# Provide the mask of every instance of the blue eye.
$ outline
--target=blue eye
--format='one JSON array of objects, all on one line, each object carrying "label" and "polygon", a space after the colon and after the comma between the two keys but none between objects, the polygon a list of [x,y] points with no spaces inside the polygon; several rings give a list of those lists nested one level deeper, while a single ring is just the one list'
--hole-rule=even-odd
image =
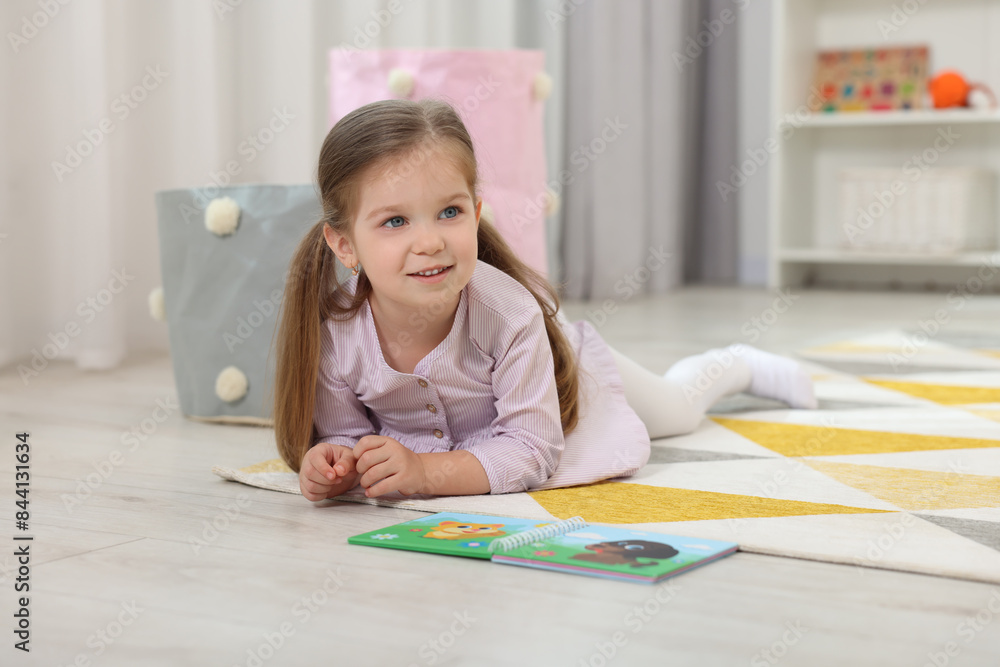
[{"label": "blue eye", "polygon": [[[392,221],[397,220],[404,221],[402,217],[398,216],[396,216],[392,218],[383,223],[383,226],[385,226],[392,222]],[[390,226],[390,228],[394,229],[399,227]]]},{"label": "blue eye", "polygon": [[461,211],[460,207],[454,206],[450,206],[445,209],[445,211],[451,210],[455,210],[455,214],[452,216],[446,216],[450,218],[456,217]]}]

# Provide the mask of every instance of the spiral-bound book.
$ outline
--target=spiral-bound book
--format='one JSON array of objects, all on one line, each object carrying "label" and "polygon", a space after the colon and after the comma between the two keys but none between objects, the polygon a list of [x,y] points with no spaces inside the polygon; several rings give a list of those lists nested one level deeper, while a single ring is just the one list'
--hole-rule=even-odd
[{"label": "spiral-bound book", "polygon": [[489,559],[495,562],[608,578],[654,583],[731,554],[739,548],[736,543],[588,523],[579,517],[556,522],[544,522],[508,517],[442,512],[347,538],[353,544]]}]

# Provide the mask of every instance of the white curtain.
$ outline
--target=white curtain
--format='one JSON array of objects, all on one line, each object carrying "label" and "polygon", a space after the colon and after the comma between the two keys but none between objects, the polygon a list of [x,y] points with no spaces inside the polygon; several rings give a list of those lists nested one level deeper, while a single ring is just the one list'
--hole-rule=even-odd
[{"label": "white curtain", "polygon": [[[328,129],[326,67],[328,49],[344,45],[363,48],[543,48],[555,88],[546,109],[549,173],[562,168],[565,21],[551,21],[545,14],[558,8],[558,0],[204,0],[78,0],[62,5],[59,0],[6,0],[0,4],[0,21],[8,29],[6,54],[0,61],[2,155],[0,159],[0,367],[42,370],[50,359],[70,359],[82,368],[111,368],[135,351],[168,349],[166,325],[149,318],[147,296],[161,281],[153,193],[162,189],[208,185],[213,182],[311,183],[320,146]],[[551,226],[550,263],[558,272],[558,222]]]},{"label": "white curtain", "polygon": [[[562,193],[563,207],[548,226],[550,276],[569,298],[625,298],[623,277],[630,275],[639,292],[662,292],[683,280],[686,255],[700,267],[713,266],[712,248],[732,248],[736,242],[732,212],[698,201],[709,175],[725,170],[729,141],[706,141],[737,121],[726,94],[713,94],[703,79],[715,59],[735,50],[721,43],[736,37],[730,30],[690,68],[678,69],[674,56],[719,0],[41,0],[5,0],[0,7],[9,52],[0,61],[0,82],[5,98],[0,117],[0,368],[21,373],[27,383],[53,359],[73,360],[80,368],[111,368],[133,352],[169,349],[166,326],[148,316],[148,293],[161,284],[154,191],[219,183],[312,183],[320,145],[327,131],[327,54],[333,47],[392,48],[543,49],[554,86],[545,114],[549,183]],[[719,101],[708,120],[699,122],[706,99]],[[730,270],[687,271],[689,275],[718,278]]]},{"label": "white curtain", "polygon": [[[568,119],[567,152],[571,153],[567,167],[574,179],[566,188],[566,211],[561,250],[565,261],[566,295],[574,298],[623,299],[653,288],[661,290],[681,282],[685,186],[691,183],[684,144],[687,124],[685,85],[693,76],[678,71],[670,54],[681,49],[690,1],[621,0],[614,2],[586,2],[579,6],[568,25],[568,108],[573,110]],[[653,254],[669,254],[666,259],[646,261]]]},{"label": "white curtain", "polygon": [[[732,0],[593,0],[580,4],[568,23],[567,45],[568,133],[565,151],[574,181],[567,186],[561,248],[565,266],[566,296],[621,303],[639,294],[662,292],[687,280],[731,283],[736,278],[738,259],[738,211],[735,198],[722,202],[713,184],[726,173],[736,156],[738,116],[735,79],[739,12]],[[718,35],[702,32],[712,23]],[[690,48],[695,39],[707,46]]]}]

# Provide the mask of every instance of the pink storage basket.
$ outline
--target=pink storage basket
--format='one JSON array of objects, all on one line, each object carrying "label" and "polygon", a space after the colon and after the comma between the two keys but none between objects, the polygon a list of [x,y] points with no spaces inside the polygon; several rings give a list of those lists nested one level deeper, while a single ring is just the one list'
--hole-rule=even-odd
[{"label": "pink storage basket", "polygon": [[456,109],[472,136],[478,160],[485,216],[493,222],[518,255],[530,266],[548,275],[545,218],[556,204],[546,186],[546,167],[543,132],[543,104],[551,84],[544,72],[544,52],[535,50],[360,50],[339,48],[330,51],[330,127],[352,110],[374,101],[402,97],[415,100],[431,97],[448,102]]}]

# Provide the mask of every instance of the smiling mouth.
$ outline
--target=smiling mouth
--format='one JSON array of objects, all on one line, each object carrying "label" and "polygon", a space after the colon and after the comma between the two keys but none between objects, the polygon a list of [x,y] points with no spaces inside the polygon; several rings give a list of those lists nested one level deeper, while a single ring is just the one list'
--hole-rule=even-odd
[{"label": "smiling mouth", "polygon": [[442,273],[449,270],[454,266],[450,265],[431,273],[412,273],[406,275],[415,276],[428,277]]}]

